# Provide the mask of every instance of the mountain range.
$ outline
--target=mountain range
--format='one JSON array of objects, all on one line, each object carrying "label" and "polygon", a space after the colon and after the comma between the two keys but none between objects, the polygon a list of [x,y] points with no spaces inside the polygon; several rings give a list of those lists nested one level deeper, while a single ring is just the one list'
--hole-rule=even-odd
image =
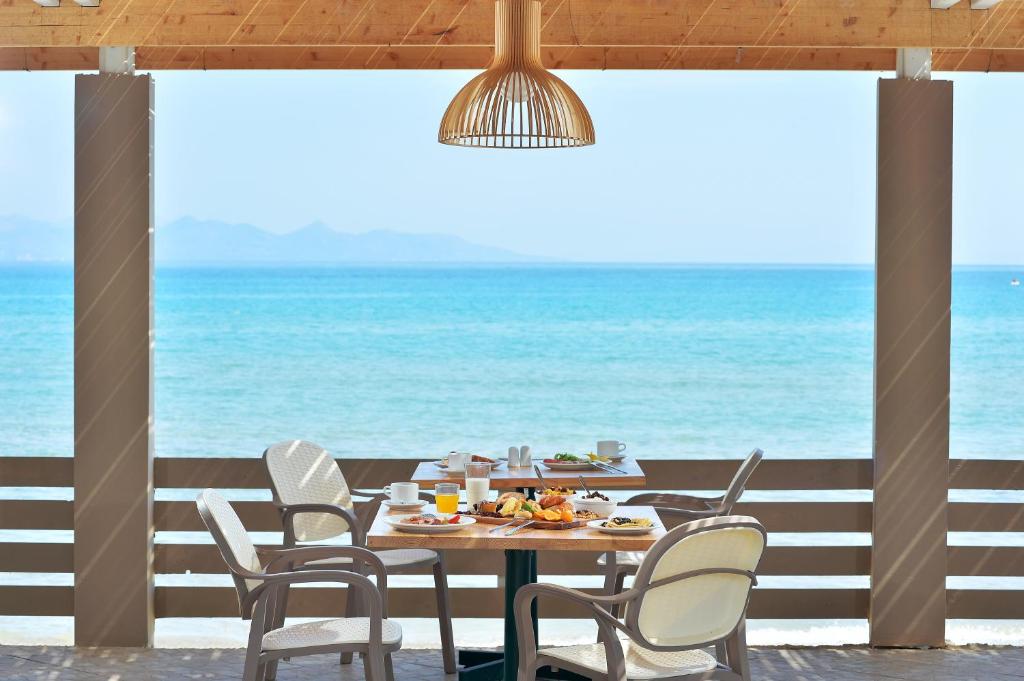
[{"label": "mountain range", "polygon": [[[315,222],[288,233],[274,233],[252,225],[184,217],[156,228],[155,260],[169,264],[241,264],[282,263],[307,264],[382,263],[469,263],[540,262],[546,259],[470,242],[456,236],[441,234],[413,234],[381,229],[357,233],[338,231],[321,222]],[[73,230],[69,223],[48,223],[17,216],[0,216],[0,262],[71,262],[73,258]]]}]

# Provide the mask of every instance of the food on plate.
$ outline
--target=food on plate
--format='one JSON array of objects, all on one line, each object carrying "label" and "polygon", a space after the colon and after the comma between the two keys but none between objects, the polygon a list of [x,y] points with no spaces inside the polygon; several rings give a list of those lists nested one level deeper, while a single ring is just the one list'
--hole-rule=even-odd
[{"label": "food on plate", "polygon": [[587,455],[590,461],[609,462],[611,461],[611,457],[607,456],[598,455],[593,452],[589,452]]},{"label": "food on plate", "polygon": [[653,526],[653,522],[647,518],[614,517],[601,524],[602,527],[617,529],[632,528],[648,528]]},{"label": "food on plate", "polygon": [[567,452],[563,452],[559,453],[556,453],[552,459],[545,459],[545,463],[586,463],[590,461],[590,458],[578,456]]},{"label": "food on plate", "polygon": [[548,494],[541,497],[539,501],[541,507],[545,509],[556,505],[565,503],[566,499],[564,496],[556,494]]},{"label": "food on plate", "polygon": [[478,512],[483,515],[496,514],[498,509],[497,503],[493,502],[485,502],[480,503],[477,509]]},{"label": "food on plate", "polygon": [[595,490],[593,490],[581,497],[582,499],[589,500],[610,501],[610,498],[603,494]]},{"label": "food on plate", "polygon": [[576,510],[575,513],[575,519],[580,520],[586,521],[595,520],[601,517],[598,513],[588,510]]},{"label": "food on plate", "polygon": [[409,517],[401,521],[403,524],[420,525],[430,525],[432,526],[450,524],[460,524],[461,516],[457,514],[450,516],[440,516],[428,513]]},{"label": "food on plate", "polygon": [[568,497],[573,495],[575,491],[574,489],[562,486],[555,487],[550,487],[542,491],[542,495],[550,495],[554,494]]}]

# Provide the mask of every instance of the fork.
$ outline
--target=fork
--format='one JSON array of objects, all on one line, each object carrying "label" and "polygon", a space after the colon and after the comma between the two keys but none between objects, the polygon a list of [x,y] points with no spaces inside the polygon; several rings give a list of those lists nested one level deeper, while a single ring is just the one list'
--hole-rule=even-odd
[{"label": "fork", "polygon": [[498,525],[488,530],[488,533],[494,533],[498,531],[509,527],[516,524],[519,519],[514,519],[509,522],[504,524]]}]

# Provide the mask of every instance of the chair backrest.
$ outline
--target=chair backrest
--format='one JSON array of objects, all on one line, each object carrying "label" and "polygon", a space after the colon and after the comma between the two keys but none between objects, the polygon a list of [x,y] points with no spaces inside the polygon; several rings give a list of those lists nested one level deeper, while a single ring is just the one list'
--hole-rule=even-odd
[{"label": "chair backrest", "polygon": [[263,569],[255,548],[239,517],[226,499],[214,489],[205,489],[197,496],[196,503],[201,517],[211,534],[232,575],[238,595],[240,606],[250,590],[256,587],[262,580],[246,579],[251,573],[261,573]]},{"label": "chair backrest", "polygon": [[735,505],[743,493],[746,485],[750,477],[760,462],[763,456],[763,450],[755,448],[742,463],[733,478],[722,500],[721,514],[730,514],[734,505]]},{"label": "chair backrest", "polygon": [[[286,505],[317,503],[335,505],[351,509],[353,505],[349,487],[335,460],[323,447],[307,441],[294,440],[274,444],[265,451],[263,456],[275,499]],[[334,538],[349,530],[348,522],[336,515],[321,513],[302,513],[294,517],[295,540],[300,541],[316,541]]]},{"label": "chair backrest", "polygon": [[[670,531],[649,550],[639,568],[632,588],[643,592],[628,607],[624,626],[643,642],[656,647],[692,647],[720,640],[730,635],[744,617],[755,571],[766,543],[766,531],[754,518],[743,516],[723,516],[687,523]],[[691,576],[679,578],[689,572]]]}]

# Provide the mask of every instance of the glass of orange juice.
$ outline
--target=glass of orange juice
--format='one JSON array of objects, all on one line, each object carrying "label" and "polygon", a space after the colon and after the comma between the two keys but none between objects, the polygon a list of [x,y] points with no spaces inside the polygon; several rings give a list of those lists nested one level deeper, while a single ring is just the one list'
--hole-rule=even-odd
[{"label": "glass of orange juice", "polygon": [[438,513],[449,514],[457,513],[458,509],[460,486],[456,483],[439,483],[435,485],[435,502]]}]

